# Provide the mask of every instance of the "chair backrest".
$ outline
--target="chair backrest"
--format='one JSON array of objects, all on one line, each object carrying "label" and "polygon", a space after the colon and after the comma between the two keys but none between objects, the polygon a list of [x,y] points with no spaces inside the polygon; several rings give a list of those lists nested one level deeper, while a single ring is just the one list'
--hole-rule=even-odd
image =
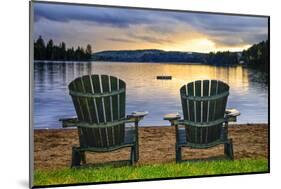
[{"label": "chair backrest", "polygon": [[76,112],[79,121],[94,125],[99,125],[94,127],[87,127],[79,126],[78,128],[80,143],[81,146],[88,147],[109,147],[117,145],[122,143],[124,139],[124,124],[115,125],[108,127],[103,126],[116,122],[125,118],[125,110],[126,86],[125,82],[115,77],[106,75],[84,75],[86,76],[79,77],[72,81],[69,85],[69,92],[71,96]]},{"label": "chair backrest", "polygon": [[187,134],[187,139],[189,142],[200,143],[209,143],[216,140],[220,138],[221,131],[221,127],[224,120],[225,111],[228,97],[229,93],[229,86],[225,83],[221,81],[215,80],[197,80],[181,87],[180,91],[182,104],[183,115],[185,120],[190,123],[186,128]]}]

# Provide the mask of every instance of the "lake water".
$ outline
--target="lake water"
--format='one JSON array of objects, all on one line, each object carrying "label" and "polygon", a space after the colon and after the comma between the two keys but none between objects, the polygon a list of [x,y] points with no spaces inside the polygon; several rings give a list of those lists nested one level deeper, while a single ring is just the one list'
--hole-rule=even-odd
[{"label": "lake water", "polygon": [[[149,115],[144,120],[140,122],[140,126],[152,126],[169,125],[168,121],[163,121],[163,116],[168,113],[178,112],[182,113],[179,91],[180,87],[190,81],[201,79],[217,79],[222,80],[230,85],[230,93],[227,106],[229,108],[236,108],[242,113],[238,118],[238,123],[268,123],[268,84],[261,79],[265,76],[260,73],[240,66],[234,67],[220,67],[205,65],[191,65],[160,63],[135,63],[91,62],[84,63],[72,62],[35,62],[34,67],[34,128],[60,128],[61,126],[59,119],[76,116],[72,102],[68,92],[67,86],[71,80],[79,76],[87,74],[106,74],[116,76],[124,80],[127,84],[126,109],[126,113],[128,114],[134,111],[148,111]],[[173,80],[156,80],[156,75],[171,75]]]}]

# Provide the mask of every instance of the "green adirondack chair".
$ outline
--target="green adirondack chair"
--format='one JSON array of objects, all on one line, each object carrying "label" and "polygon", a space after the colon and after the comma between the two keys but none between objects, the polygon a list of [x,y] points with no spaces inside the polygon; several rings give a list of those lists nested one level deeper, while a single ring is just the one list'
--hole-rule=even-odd
[{"label": "green adirondack chair", "polygon": [[[80,146],[73,146],[72,151],[72,160],[71,167],[80,166],[81,160],[84,165],[86,161],[85,152],[108,152],[127,147],[131,147],[130,159],[131,165],[139,160],[138,139],[138,123],[148,112],[137,112],[130,115],[126,116],[125,106],[126,102],[126,86],[125,82],[112,76],[104,75],[84,75],[86,76],[78,77],[69,84],[69,93],[71,96],[77,116],[77,118],[73,118],[61,119],[63,127],[77,127]],[[134,127],[125,127],[125,124],[125,123],[134,122]]]},{"label": "green adirondack chair", "polygon": [[226,111],[227,100],[229,93],[229,86],[224,82],[216,80],[197,80],[181,87],[180,92],[183,115],[183,119],[180,119],[179,114],[170,114],[165,116],[164,119],[170,121],[172,125],[175,125],[176,135],[176,161],[178,162],[182,161],[182,157],[181,151],[183,147],[187,147],[201,149],[213,147],[220,144],[224,144],[224,152],[226,156],[233,160],[234,159],[232,138],[228,138],[228,121],[236,121],[236,116],[241,115],[238,111],[234,109]]}]

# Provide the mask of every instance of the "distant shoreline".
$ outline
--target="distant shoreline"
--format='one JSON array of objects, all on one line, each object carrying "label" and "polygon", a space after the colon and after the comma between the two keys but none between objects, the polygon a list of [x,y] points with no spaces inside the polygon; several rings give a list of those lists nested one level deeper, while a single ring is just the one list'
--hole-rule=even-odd
[{"label": "distant shoreline", "polygon": [[100,63],[98,62],[110,63],[130,63],[135,64],[133,63],[152,64],[167,64],[184,65],[204,65],[215,66],[224,67],[228,67],[243,66],[239,64],[233,65],[215,65],[206,63],[202,63],[184,62],[147,62],[129,61],[99,61],[95,60],[83,61],[73,61],[65,60],[67,61],[57,60],[35,60],[32,62],[37,63],[67,63],[65,64],[72,63],[91,63],[95,62]]},{"label": "distant shoreline", "polygon": [[84,63],[95,62],[102,62],[119,63],[156,63],[154,64],[159,63],[163,63],[180,64],[199,64],[210,65],[206,63],[193,62],[195,63],[191,62],[152,62],[146,61],[148,62],[140,61],[114,61],[110,60],[112,61],[100,60],[96,60],[80,61],[63,60],[34,60],[35,63],[40,63],[42,62],[47,63],[51,62],[49,63],[73,63],[71,62],[75,63],[76,62],[81,63],[86,62]]},{"label": "distant shoreline", "polygon": [[63,60],[33,60],[34,63],[44,63],[42,62],[47,63],[64,63],[68,62],[66,63],[70,62],[68,63],[74,62],[72,63],[77,62],[81,63],[86,62],[84,63],[88,62],[92,62],[92,60],[86,61],[77,61]]}]

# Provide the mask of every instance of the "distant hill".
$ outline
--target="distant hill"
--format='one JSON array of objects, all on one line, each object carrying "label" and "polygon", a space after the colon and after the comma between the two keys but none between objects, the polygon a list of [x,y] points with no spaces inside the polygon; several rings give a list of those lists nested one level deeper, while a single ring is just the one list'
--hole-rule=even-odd
[{"label": "distant hill", "polygon": [[146,50],[129,50],[109,51],[105,51],[94,53],[92,56],[92,60],[97,61],[116,61],[137,62],[180,62],[185,63],[183,62],[190,63],[207,63],[207,60],[208,54],[202,53],[189,52],[173,51],[166,51],[154,49],[150,49]]}]

